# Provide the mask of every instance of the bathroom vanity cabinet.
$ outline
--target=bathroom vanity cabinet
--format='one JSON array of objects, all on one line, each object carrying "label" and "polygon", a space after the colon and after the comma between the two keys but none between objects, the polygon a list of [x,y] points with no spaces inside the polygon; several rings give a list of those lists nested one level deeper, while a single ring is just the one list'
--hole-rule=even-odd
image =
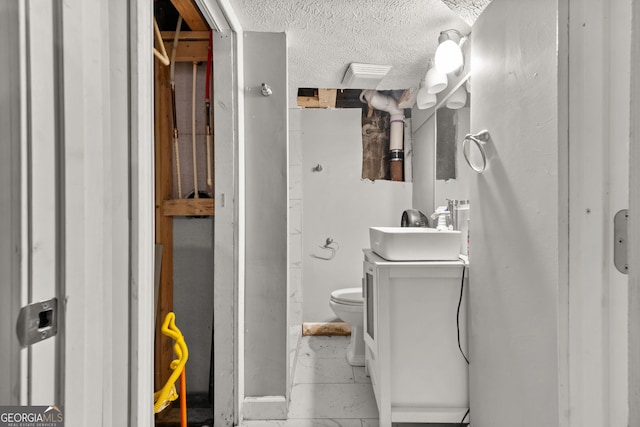
[{"label": "bathroom vanity cabinet", "polygon": [[[364,337],[366,345],[366,368],[370,376],[378,407],[381,427],[390,427],[392,422],[449,423],[460,423],[469,406],[468,387],[468,366],[458,348],[457,312],[463,272],[466,261],[420,261],[402,262],[385,260],[370,250],[365,250],[364,273]],[[465,277],[465,287],[459,318],[461,346],[467,355],[467,281]]]}]

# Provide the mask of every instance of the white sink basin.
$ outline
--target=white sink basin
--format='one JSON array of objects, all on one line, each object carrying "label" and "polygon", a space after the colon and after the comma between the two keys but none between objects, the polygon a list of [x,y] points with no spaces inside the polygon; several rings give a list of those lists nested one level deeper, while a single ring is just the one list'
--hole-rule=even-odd
[{"label": "white sink basin", "polygon": [[439,231],[431,228],[409,227],[370,227],[370,239],[371,249],[386,260],[393,261],[435,261],[458,260],[460,251],[460,231]]}]

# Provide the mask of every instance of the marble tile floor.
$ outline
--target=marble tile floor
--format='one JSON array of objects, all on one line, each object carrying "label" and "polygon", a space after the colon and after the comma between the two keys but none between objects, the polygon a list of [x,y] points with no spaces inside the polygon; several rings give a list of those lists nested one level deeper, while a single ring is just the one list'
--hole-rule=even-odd
[{"label": "marble tile floor", "polygon": [[[363,367],[351,367],[346,360],[346,350],[350,337],[335,337],[302,337],[298,349],[288,416],[288,420],[253,421],[243,421],[240,427],[378,427],[378,413],[370,379],[366,375]],[[393,427],[446,427],[457,426],[457,424],[394,424]]]},{"label": "marble tile floor", "polygon": [[345,358],[349,337],[302,337],[299,345],[289,408],[289,420],[259,421],[244,421],[242,425],[246,427],[378,427],[378,412],[370,380],[366,375],[363,367],[351,367]]}]

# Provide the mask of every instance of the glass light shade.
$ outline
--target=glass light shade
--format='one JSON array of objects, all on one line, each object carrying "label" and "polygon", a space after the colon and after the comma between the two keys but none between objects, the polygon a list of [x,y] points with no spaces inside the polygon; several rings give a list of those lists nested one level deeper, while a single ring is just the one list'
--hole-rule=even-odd
[{"label": "glass light shade", "polygon": [[417,107],[420,109],[427,109],[435,106],[437,102],[437,98],[435,94],[429,93],[426,87],[421,87],[417,95]]},{"label": "glass light shade", "polygon": [[454,71],[460,68],[463,64],[463,55],[460,46],[454,41],[449,39],[440,43],[435,52],[435,65],[437,70],[441,73],[446,74]]},{"label": "glass light shade", "polygon": [[465,89],[464,85],[462,85],[452,93],[446,101],[446,107],[450,109],[460,109],[466,105],[467,97],[467,93]]},{"label": "glass light shade", "polygon": [[448,83],[448,79],[446,75],[441,73],[434,67],[433,67],[428,70],[425,79],[425,86],[429,94],[436,94],[442,91],[447,87]]}]

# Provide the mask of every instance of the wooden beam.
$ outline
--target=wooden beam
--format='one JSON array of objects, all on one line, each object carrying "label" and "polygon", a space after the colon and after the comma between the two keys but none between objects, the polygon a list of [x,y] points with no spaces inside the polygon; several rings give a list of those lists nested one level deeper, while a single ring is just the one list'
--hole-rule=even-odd
[{"label": "wooden beam", "polygon": [[310,108],[319,108],[319,98],[317,97],[299,96],[297,98],[297,104],[299,107]]},{"label": "wooden beam", "polygon": [[155,367],[154,371],[155,389],[159,390],[170,377],[170,364],[173,359],[173,341],[161,333],[161,326],[167,313],[173,310],[173,221],[171,217],[166,217],[162,214],[161,205],[162,201],[171,198],[173,194],[172,157],[171,134],[172,136],[171,101],[169,67],[163,65],[156,59],[155,64],[155,191],[155,200],[156,244],[162,245],[163,249],[157,307],[155,338]]},{"label": "wooden beam", "polygon": [[313,97],[307,96],[297,96],[297,103],[299,107],[310,108],[336,108],[337,91],[336,89],[318,89],[318,90]]},{"label": "wooden beam", "polygon": [[337,89],[318,89],[319,108],[336,108]]},{"label": "wooden beam", "polygon": [[305,322],[302,326],[302,336],[347,336],[351,335],[351,326],[349,323],[337,322]]},{"label": "wooden beam", "polygon": [[[191,40],[189,41],[180,41],[177,48],[175,60],[177,62],[207,62],[208,46],[208,40]],[[167,52],[171,55],[173,43],[168,41],[165,44]]]},{"label": "wooden beam", "polygon": [[[181,31],[179,35],[179,41],[194,40],[203,40],[208,41],[209,37],[209,31]],[[173,41],[175,37],[175,31],[161,31],[161,38],[166,41]]]},{"label": "wooden beam", "polygon": [[171,0],[171,2],[187,24],[192,31],[205,31],[210,29],[207,24],[200,14],[199,10],[192,0]]},{"label": "wooden beam", "polygon": [[417,90],[406,89],[399,98],[397,102],[400,109],[408,108],[412,108],[416,101],[417,94]]},{"label": "wooden beam", "polygon": [[214,199],[210,198],[200,198],[198,199],[175,199],[163,201],[162,206],[163,215],[168,217],[173,216],[214,216]]}]

